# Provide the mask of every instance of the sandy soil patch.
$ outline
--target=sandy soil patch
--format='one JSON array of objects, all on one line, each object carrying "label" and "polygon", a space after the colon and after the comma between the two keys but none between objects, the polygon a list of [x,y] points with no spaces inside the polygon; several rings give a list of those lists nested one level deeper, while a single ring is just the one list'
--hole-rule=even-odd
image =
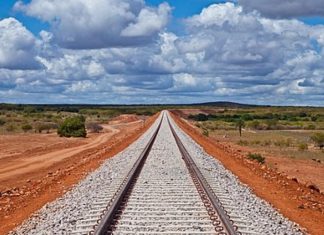
[{"label": "sandy soil patch", "polygon": [[[74,138],[59,138],[55,132],[50,134],[18,134],[4,135],[0,135],[0,159],[13,156],[15,157],[19,155],[33,155],[34,152],[38,153],[47,152],[60,148],[68,148],[76,146],[80,146],[88,141],[88,139]],[[92,138],[91,134],[89,138]]]},{"label": "sandy soil patch", "polygon": [[124,123],[133,122],[141,120],[142,117],[136,115],[130,114],[122,114],[124,115],[120,115],[116,117],[109,121],[109,124],[113,125],[118,124]]},{"label": "sandy soil patch", "polygon": [[[60,162],[65,159],[73,156],[85,150],[89,149],[94,148],[104,143],[109,140],[112,136],[120,131],[112,126],[104,125],[105,131],[99,134],[93,134],[89,137],[85,139],[79,139],[79,146],[73,147],[68,147],[69,145],[64,144],[64,149],[60,149],[60,142],[56,143],[57,150],[51,150],[51,152],[45,154],[39,153],[34,148],[27,151],[30,154],[15,155],[0,158],[0,183],[7,180],[12,181],[9,179],[20,177],[20,176],[43,168],[47,168],[56,163]],[[39,139],[37,143],[41,142],[44,144],[45,139]],[[24,151],[21,147],[15,150],[18,152]],[[6,184],[2,184],[0,187],[3,190]],[[64,138],[64,142],[65,141],[69,142],[69,138]],[[30,143],[29,146],[33,146],[30,141],[25,141]],[[13,141],[14,143],[18,141]],[[75,145],[77,142],[75,140]],[[59,137],[56,138],[60,139]]]}]

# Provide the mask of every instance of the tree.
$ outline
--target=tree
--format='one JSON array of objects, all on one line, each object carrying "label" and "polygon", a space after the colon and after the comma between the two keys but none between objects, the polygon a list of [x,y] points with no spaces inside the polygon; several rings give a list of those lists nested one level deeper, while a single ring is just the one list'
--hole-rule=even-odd
[{"label": "tree", "polygon": [[245,123],[242,119],[238,119],[236,122],[236,126],[239,130],[240,138],[242,135],[242,129],[245,125]]},{"label": "tree", "polygon": [[319,147],[321,150],[324,146],[324,133],[315,133],[312,137],[311,135],[311,140],[315,142],[315,145]]},{"label": "tree", "polygon": [[60,137],[86,137],[87,133],[86,134],[85,123],[85,117],[83,116],[73,116],[75,117],[70,117],[65,119],[61,125],[59,125],[57,133],[58,133]]},{"label": "tree", "polygon": [[25,133],[33,129],[33,127],[29,124],[25,124],[21,126],[21,128]]}]

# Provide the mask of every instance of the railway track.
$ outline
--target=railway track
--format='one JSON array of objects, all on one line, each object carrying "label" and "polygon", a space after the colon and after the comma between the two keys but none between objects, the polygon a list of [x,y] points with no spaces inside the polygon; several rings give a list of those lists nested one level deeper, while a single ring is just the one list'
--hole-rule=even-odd
[{"label": "railway track", "polygon": [[9,234],[11,235],[66,234],[217,234],[270,235],[274,234],[301,235],[305,234],[297,224],[285,218],[265,201],[259,198],[220,163],[209,155],[177,126],[167,112],[163,112],[147,132],[123,151],[105,162],[98,168],[62,197],[45,206],[33,216]]},{"label": "railway track", "polygon": [[[169,120],[168,114],[164,112],[157,128],[141,154],[108,205],[101,205],[106,207],[96,222],[98,222],[89,233],[98,235],[109,234],[221,234],[230,234],[228,235],[240,234],[229,217],[224,211],[217,198],[195,164],[192,158],[185,148]],[[80,230],[74,232],[80,234],[87,232]],[[89,223],[84,225],[89,228]]]}]

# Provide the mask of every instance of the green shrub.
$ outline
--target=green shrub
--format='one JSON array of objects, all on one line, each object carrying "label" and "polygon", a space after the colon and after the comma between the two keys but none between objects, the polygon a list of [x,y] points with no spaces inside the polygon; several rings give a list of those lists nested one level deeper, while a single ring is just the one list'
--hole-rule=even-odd
[{"label": "green shrub", "polygon": [[324,133],[315,133],[312,137],[311,135],[311,140],[314,141],[315,145],[321,149],[324,147]]},{"label": "green shrub", "polygon": [[308,147],[307,143],[300,143],[298,146],[298,150],[300,151],[304,151],[308,149]]},{"label": "green shrub", "polygon": [[270,120],[266,120],[267,130],[273,130],[277,129],[278,121],[277,119],[268,119]]},{"label": "green shrub", "polygon": [[209,136],[209,132],[208,129],[204,128],[203,131],[203,135],[208,137]]},{"label": "green shrub", "polygon": [[195,120],[196,121],[206,121],[208,120],[208,116],[202,113],[200,113],[196,115],[189,115],[188,118],[191,119]]},{"label": "green shrub", "polygon": [[315,130],[316,128],[317,127],[313,124],[309,124],[306,129],[309,130]]},{"label": "green shrub", "polygon": [[85,123],[85,118],[82,116],[76,116],[74,117],[70,117],[65,119],[63,123],[60,125],[59,125],[57,133],[58,133],[60,137],[86,137],[87,133],[86,134]]},{"label": "green shrub", "polygon": [[256,161],[262,164],[266,163],[265,162],[265,158],[260,154],[254,153],[249,153],[247,157],[248,157],[248,159]]},{"label": "green shrub", "polygon": [[35,107],[31,106],[26,106],[25,108],[24,106],[24,111],[23,109],[24,113],[31,114],[32,113],[36,113],[37,111],[37,109]]},{"label": "green shrub", "polygon": [[255,140],[250,143],[253,145],[261,145],[261,141],[259,140]]},{"label": "green shrub", "polygon": [[260,129],[260,122],[257,120],[255,120],[251,122],[248,124],[248,128],[249,127],[253,129],[257,129],[256,130]]},{"label": "green shrub", "polygon": [[6,126],[6,131],[11,132],[15,131],[16,127],[12,124],[8,124],[10,125]]},{"label": "green shrub", "polygon": [[25,124],[21,126],[21,128],[25,133],[33,129],[33,127],[29,124]]},{"label": "green shrub", "polygon": [[2,126],[7,122],[5,120],[0,118],[0,126]]}]

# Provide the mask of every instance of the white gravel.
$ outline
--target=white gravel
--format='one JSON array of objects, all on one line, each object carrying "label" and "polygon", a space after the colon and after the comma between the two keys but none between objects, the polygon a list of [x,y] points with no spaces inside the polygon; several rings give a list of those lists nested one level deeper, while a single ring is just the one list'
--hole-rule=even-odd
[{"label": "white gravel", "polygon": [[[107,161],[99,168],[88,176],[62,197],[46,205],[10,234],[70,234],[74,231],[82,229],[82,224],[89,220],[90,225],[98,215],[98,208],[110,200],[152,135],[158,124],[159,120],[148,130],[148,132],[122,152]],[[201,170],[207,181],[210,185],[235,223],[243,233],[250,234],[298,234],[303,234],[297,225],[285,218],[266,202],[255,196],[247,186],[242,184],[234,175],[223,167],[221,163],[204,152],[202,148],[182,131],[171,121],[183,143]],[[146,180],[151,190],[158,185],[159,174],[164,174],[168,182],[172,180],[176,181],[173,186],[178,185],[178,180],[184,185],[190,185],[181,161],[175,143],[164,121],[154,147],[151,159],[146,160],[151,164],[150,170],[146,165],[142,170],[148,172],[138,179],[143,185]],[[143,203],[142,191],[138,188],[137,198],[141,201],[137,204]],[[165,220],[173,217],[172,210],[170,215],[164,214]],[[172,193],[165,200],[173,200]],[[143,226],[149,226],[150,221],[146,221]],[[148,234],[152,234],[155,230],[148,230]],[[141,213],[137,219],[143,220]],[[187,198],[189,203],[195,203]],[[144,213],[149,216],[149,210]],[[155,202],[153,197],[149,200]],[[162,188],[167,185],[161,184]],[[179,172],[184,176],[180,177]],[[146,208],[154,210],[148,206]]]},{"label": "white gravel", "polygon": [[127,203],[126,207],[122,213],[114,234],[129,234],[158,233],[171,234],[177,232],[184,232],[194,234],[213,234],[215,231],[203,202],[202,202],[193,182],[180,152],[174,139],[166,118],[164,118],[162,122],[160,130],[143,168],[138,178]]}]

